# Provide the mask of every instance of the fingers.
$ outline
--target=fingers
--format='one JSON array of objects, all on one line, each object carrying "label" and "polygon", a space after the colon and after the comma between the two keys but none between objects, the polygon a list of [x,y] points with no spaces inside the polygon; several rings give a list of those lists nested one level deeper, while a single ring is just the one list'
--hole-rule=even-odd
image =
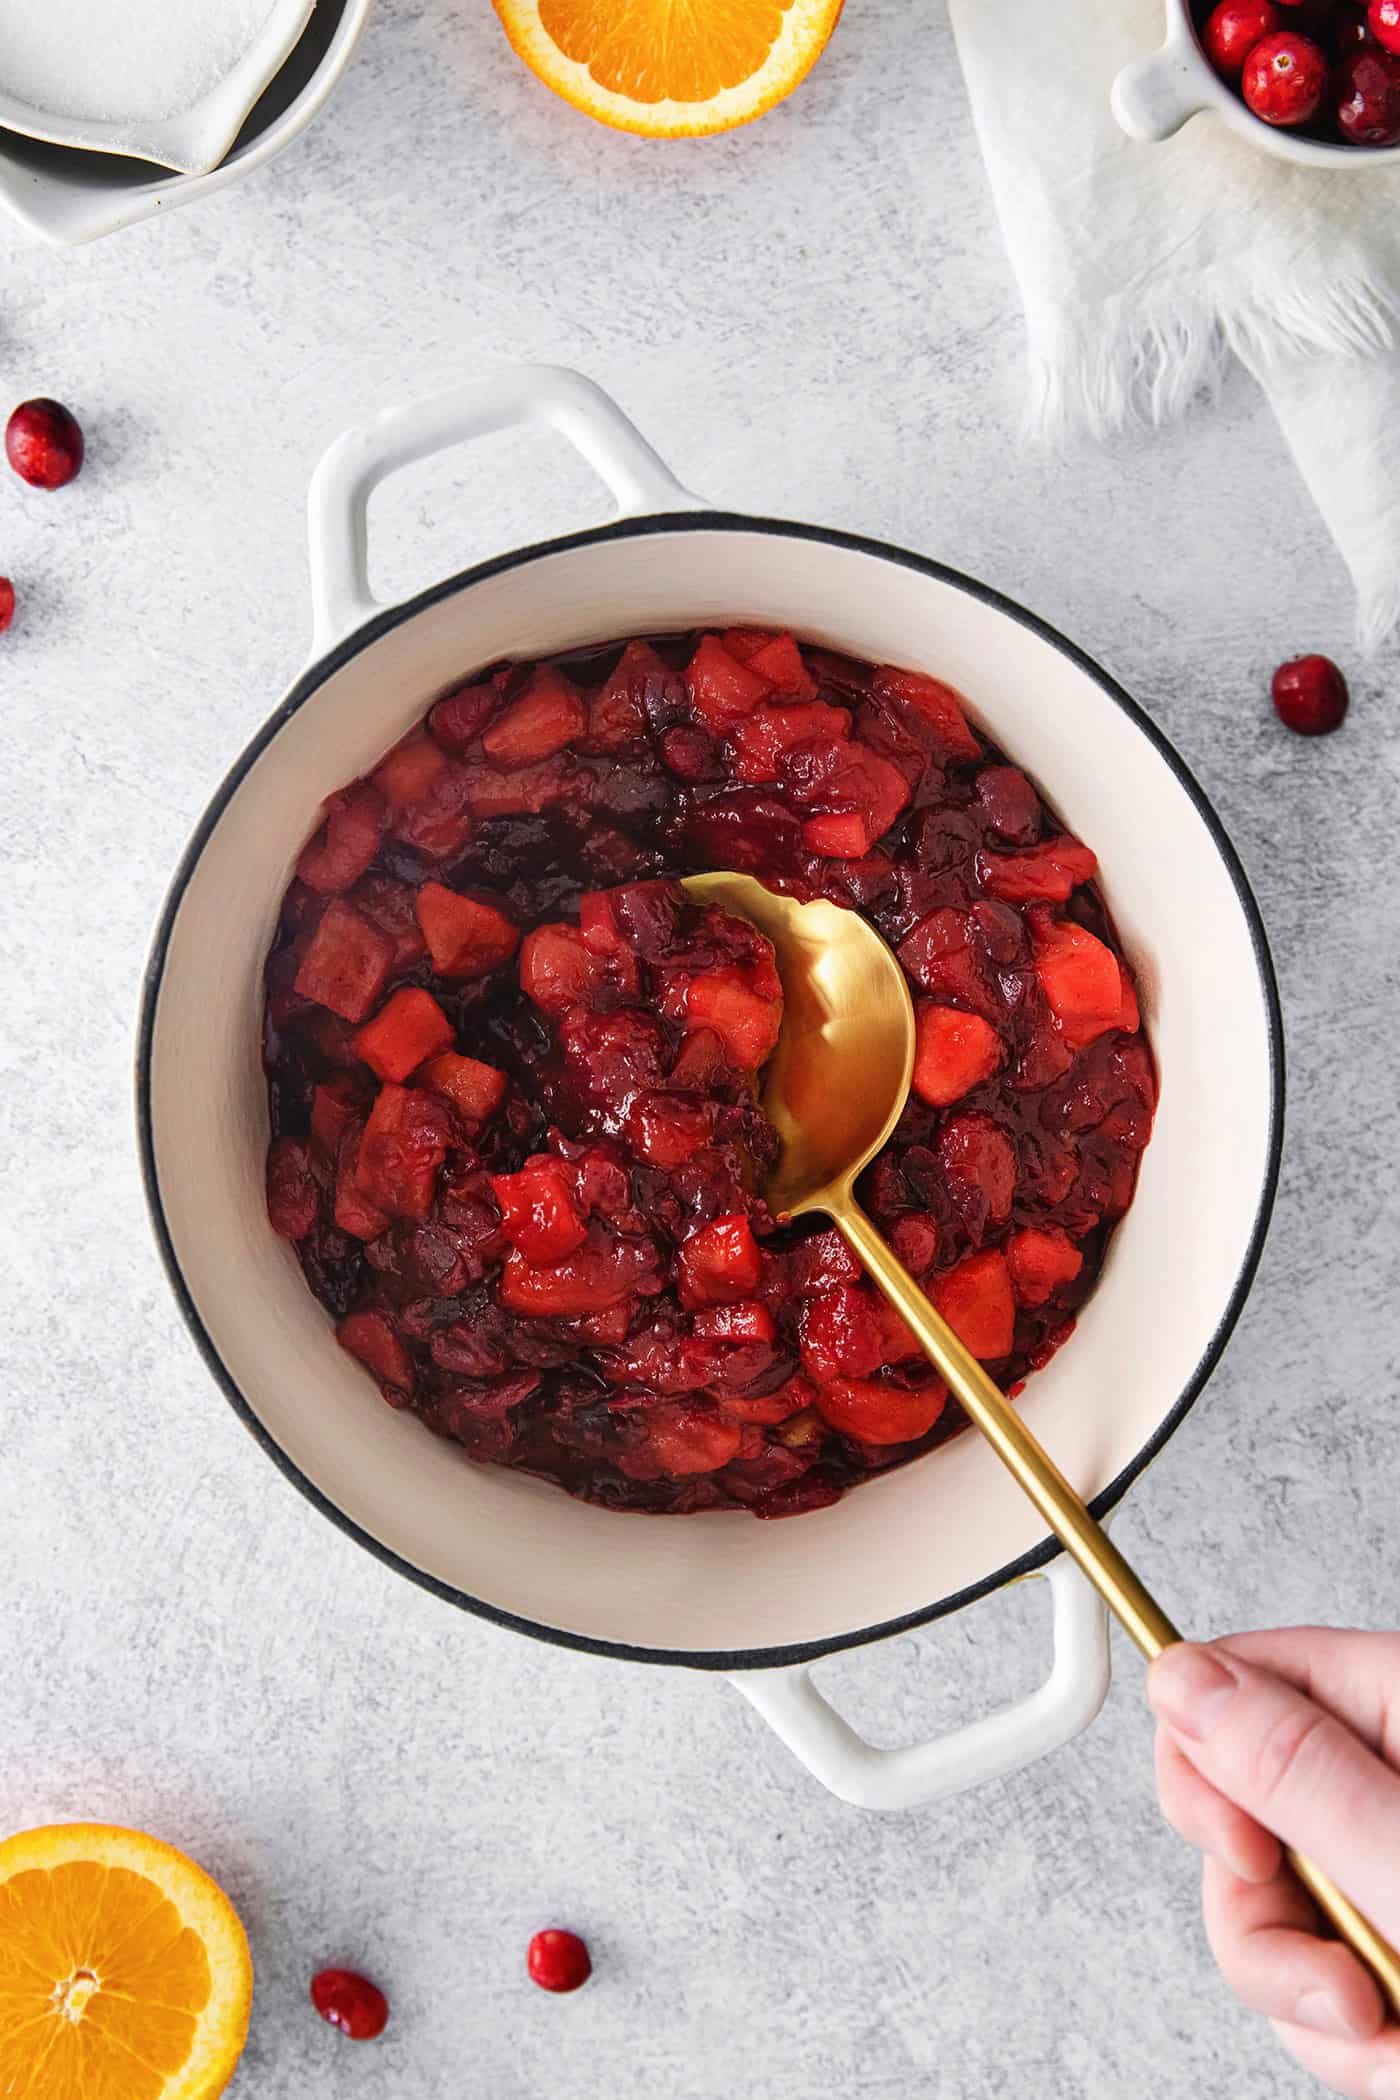
[{"label": "fingers", "polygon": [[1201,1777],[1258,1823],[1311,1856],[1370,1917],[1387,1939],[1400,1938],[1400,1892],[1394,1866],[1400,1823],[1400,1778],[1341,1722],[1288,1683],[1229,1650],[1181,1643],[1166,1649],[1150,1667],[1148,1695],[1159,1718],[1170,1726],[1177,1748]]},{"label": "fingers", "polygon": [[1275,2022],[1275,2032],[1301,2065],[1334,2092],[1347,2096],[1347,2100],[1400,2100],[1400,2029],[1389,2029],[1373,2041],[1358,2042],[1334,2039],[1288,2023]]},{"label": "fingers", "polygon": [[1400,1767],[1400,1634],[1305,1626],[1256,1631],[1228,1636],[1214,1645],[1291,1682],[1314,1701],[1332,1711],[1391,1764]]},{"label": "fingers", "polygon": [[1316,1938],[1316,1913],[1300,1885],[1285,1871],[1262,1883],[1243,1882],[1215,1858],[1207,1858],[1203,1877],[1203,1911],[1208,1940],[1223,1977],[1243,2004],[1269,2018],[1321,2034],[1356,2041],[1373,2038],[1384,2024],[1385,2012],[1378,1985],[1355,1956],[1340,1943]]},{"label": "fingers", "polygon": [[1278,1840],[1210,1785],[1187,1759],[1168,1728],[1158,1729],[1156,1745],[1156,1774],[1159,1797],[1164,1815],[1182,1837],[1202,1852],[1222,1862],[1241,1882],[1264,1883],[1278,1874],[1281,1852]]}]

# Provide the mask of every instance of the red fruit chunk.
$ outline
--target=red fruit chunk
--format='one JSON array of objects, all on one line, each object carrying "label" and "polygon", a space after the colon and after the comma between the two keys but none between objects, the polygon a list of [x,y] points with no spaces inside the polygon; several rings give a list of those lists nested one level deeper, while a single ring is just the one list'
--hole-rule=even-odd
[{"label": "red fruit chunk", "polygon": [[926,1276],[936,1262],[939,1245],[938,1225],[931,1216],[910,1212],[895,1220],[889,1234],[890,1242],[899,1260],[917,1280]]},{"label": "red fruit chunk", "polygon": [[1003,1062],[1004,1046],[998,1031],[978,1015],[934,1004],[920,1006],[917,1022],[916,1055],[912,1081],[913,1089],[929,1106],[942,1107],[951,1104],[993,1074]]},{"label": "red fruit chunk", "polygon": [[765,640],[761,646],[744,658],[751,673],[765,678],[777,694],[801,701],[815,700],[817,684],[808,671],[799,648],[792,636],[784,634]]},{"label": "red fruit chunk", "polygon": [[12,469],[30,485],[48,491],[59,489],[77,476],[84,461],[84,440],[80,426],[67,408],[49,397],[39,397],[20,404],[10,415],[5,434],[5,450]]},{"label": "red fruit chunk", "polygon": [[351,905],[337,898],[326,908],[298,969],[294,988],[299,995],[326,1007],[352,1022],[362,1022],[381,993],[395,956],[392,941]]},{"label": "red fruit chunk", "polygon": [[775,1341],[777,1330],[771,1313],[761,1301],[754,1300],[710,1308],[696,1313],[692,1321],[692,1331],[698,1338],[741,1344],[766,1344]]},{"label": "red fruit chunk", "polygon": [[868,819],[853,813],[831,813],[806,819],[802,826],[802,843],[813,853],[826,858],[846,860],[861,859],[867,854],[877,835]]},{"label": "red fruit chunk", "polygon": [[1017,767],[1003,766],[983,766],[976,779],[976,798],[993,830],[1011,842],[1025,845],[1034,840],[1040,827],[1041,818],[1039,797],[1032,783]]},{"label": "red fruit chunk", "polygon": [[1057,837],[1016,856],[981,852],[977,857],[977,873],[984,888],[993,896],[1011,903],[1039,901],[1066,901],[1077,885],[1092,880],[1098,864],[1094,852],[1069,836]]},{"label": "red fruit chunk", "polygon": [[1386,51],[1392,54],[1400,54],[1400,0],[1370,0],[1367,16],[1367,25],[1371,34]]},{"label": "red fruit chunk", "polygon": [[494,685],[489,682],[467,685],[446,696],[433,707],[428,717],[430,731],[437,742],[456,755],[465,755],[474,744],[497,703],[498,695]]},{"label": "red fruit chunk", "polygon": [[416,916],[416,890],[412,885],[386,877],[372,875],[364,878],[356,885],[350,900],[361,913],[391,939],[394,951],[391,975],[411,969],[426,953],[426,947]]},{"label": "red fruit chunk", "polygon": [[481,742],[490,761],[504,767],[526,766],[554,756],[583,735],[589,718],[577,687],[558,668],[544,666],[534,671],[520,695],[486,731]]},{"label": "red fruit chunk", "polygon": [[772,1054],[780,1034],[783,1009],[780,991],[776,997],[755,988],[755,972],[752,966],[732,966],[709,971],[692,979],[688,987],[685,1020],[687,1030],[710,1029],[720,1037],[731,1060],[744,1071],[757,1070]]},{"label": "red fruit chunk", "polygon": [[873,1298],[873,1308],[880,1339],[880,1362],[887,1366],[898,1364],[923,1355],[922,1345],[894,1306],[879,1293]]},{"label": "red fruit chunk", "polygon": [[845,1379],[822,1386],[816,1396],[816,1407],[828,1423],[839,1432],[860,1442],[879,1446],[911,1442],[927,1434],[940,1417],[947,1400],[947,1390],[940,1382],[912,1391],[859,1379]]},{"label": "red fruit chunk", "polygon": [[[804,742],[785,755],[784,773],[791,796],[804,807],[818,811],[804,822],[801,835],[809,850],[835,858],[861,858],[894,823],[910,800],[910,784],[896,766],[856,740],[827,739]],[[851,816],[859,820],[854,829],[849,822]]]},{"label": "red fruit chunk", "polygon": [[780,638],[772,631],[746,627],[734,627],[724,631],[720,638],[727,652],[738,661],[746,664],[758,653]]},{"label": "red fruit chunk", "polygon": [[820,1383],[846,1377],[860,1378],[878,1368],[885,1359],[874,1303],[865,1290],[847,1284],[803,1300],[798,1315],[798,1341],[804,1369]]},{"label": "red fruit chunk", "polygon": [[529,1943],[527,1965],[531,1980],[542,1988],[555,1993],[567,1993],[579,1988],[587,1981],[592,1971],[591,1959],[585,1942],[573,1932],[551,1927],[535,1934]]},{"label": "red fruit chunk", "polygon": [[897,948],[899,959],[914,982],[943,1001],[951,1001],[991,1019],[1000,1009],[976,945],[977,924],[969,914],[946,907],[929,914],[916,925]]},{"label": "red fruit chunk", "polygon": [[390,810],[388,829],[396,837],[433,858],[445,858],[460,851],[472,833],[469,799],[471,775],[451,762],[436,742],[421,729],[401,741],[370,775]]},{"label": "red fruit chunk", "polygon": [[296,866],[299,879],[319,894],[338,894],[352,887],[367,871],[376,854],[387,817],[385,801],[371,783],[362,781],[326,801],[327,819],[313,840],[304,848]]},{"label": "red fruit chunk", "polygon": [[414,1383],[412,1363],[394,1326],[387,1314],[377,1309],[351,1313],[341,1321],[336,1331],[337,1339],[341,1346],[366,1366],[380,1382],[406,1392],[411,1391]]},{"label": "red fruit chunk", "polygon": [[686,692],[693,710],[714,730],[726,734],[729,724],[753,712],[772,690],[768,680],[758,676],[730,655],[716,636],[704,635],[684,673]]},{"label": "red fruit chunk", "polygon": [[742,1435],[740,1425],[722,1415],[682,1403],[668,1403],[639,1410],[635,1419],[640,1441],[617,1457],[619,1469],[634,1479],[678,1478],[715,1471],[729,1462],[738,1451]]},{"label": "red fruit chunk", "polygon": [[365,1242],[376,1240],[387,1230],[390,1222],[389,1215],[367,1196],[360,1184],[358,1173],[363,1124],[351,1124],[338,1147],[334,1208],[335,1223],[339,1230]]},{"label": "red fruit chunk", "polygon": [[651,1242],[611,1238],[595,1227],[580,1250],[547,1267],[530,1264],[516,1249],[507,1256],[500,1280],[500,1299],[506,1309],[532,1318],[578,1318],[602,1312],[641,1291],[654,1292],[658,1286],[655,1251]]},{"label": "red fruit chunk", "polygon": [[431,1210],[438,1171],[445,1158],[452,1134],[448,1113],[439,1099],[430,1092],[389,1083],[380,1089],[361,1140],[357,1169],[358,1184],[370,1202],[392,1215],[421,1219]]},{"label": "red fruit chunk", "polygon": [[790,749],[815,737],[844,738],[850,735],[851,719],[848,710],[814,702],[785,706],[764,705],[730,727],[728,733],[737,755],[737,777],[751,784],[774,782],[780,778],[779,758]]},{"label": "red fruit chunk", "polygon": [[12,582],[8,577],[0,576],[0,634],[4,633],[11,625],[16,607],[16,596]]},{"label": "red fruit chunk", "polygon": [[374,770],[371,780],[395,816],[425,797],[447,776],[450,769],[449,760],[436,742],[420,729],[412,732],[390,751]]},{"label": "red fruit chunk", "polygon": [[1042,1306],[1058,1286],[1077,1277],[1083,1265],[1082,1253],[1062,1230],[1027,1228],[1012,1235],[1006,1245],[1005,1253],[1015,1295],[1020,1304],[1030,1307]]},{"label": "red fruit chunk", "polygon": [[1338,68],[1334,81],[1336,123],[1346,142],[1359,147],[1390,147],[1400,141],[1400,59],[1388,50],[1371,46],[1354,51]]},{"label": "red fruit chunk", "polygon": [[1260,40],[1278,30],[1283,18],[1271,0],[1220,0],[1206,19],[1202,32],[1202,41],[1207,54],[1217,71],[1227,78],[1238,79],[1249,52]]},{"label": "red fruit chunk", "polygon": [[691,1308],[742,1300],[755,1294],[762,1277],[762,1256],[747,1217],[740,1212],[721,1216],[691,1235],[679,1249],[680,1292],[682,1303]]},{"label": "red fruit chunk", "polygon": [[521,988],[529,999],[543,1011],[556,1016],[587,1000],[592,988],[603,980],[603,966],[590,955],[577,928],[561,922],[540,926],[528,935],[521,946],[519,968]]},{"label": "red fruit chunk", "polygon": [[833,1286],[860,1281],[864,1273],[859,1262],[836,1230],[828,1228],[807,1236],[793,1249],[790,1257],[792,1286],[795,1293],[803,1295],[821,1291]]},{"label": "red fruit chunk", "polygon": [[516,1174],[491,1176],[491,1186],[501,1211],[503,1233],[530,1263],[551,1264],[574,1252],[586,1240],[586,1223],[577,1210],[568,1178],[560,1160],[551,1155],[535,1155]]},{"label": "red fruit chunk", "polygon": [[986,1362],[1009,1355],[1014,1341],[1015,1305],[1007,1262],[1000,1250],[988,1249],[969,1255],[936,1281],[931,1295],[936,1307],[972,1355]]},{"label": "red fruit chunk", "polygon": [[449,1047],[455,1041],[455,1030],[438,1004],[426,990],[406,986],[395,992],[370,1022],[359,1029],[353,1040],[356,1053],[382,1080],[403,1082],[426,1060]]},{"label": "red fruit chunk", "polygon": [[1244,63],[1241,82],[1242,97],[1254,114],[1273,126],[1293,128],[1306,123],[1317,113],[1327,84],[1329,68],[1323,52],[1314,41],[1294,31],[1283,30],[1262,38],[1250,51]]},{"label": "red fruit chunk", "polygon": [[752,1397],[722,1394],[719,1403],[724,1413],[736,1420],[750,1425],[775,1426],[812,1407],[815,1400],[815,1389],[808,1379],[798,1375],[768,1394]]},{"label": "red fruit chunk", "polygon": [[310,1993],[313,2005],[324,2020],[354,2040],[373,2039],[382,2032],[388,2020],[388,2005],[383,1993],[373,1984],[357,1973],[342,1969],[329,1969],[321,1972],[313,1979]]},{"label": "red fruit chunk", "polygon": [[1010,1141],[998,1124],[986,1114],[966,1113],[948,1120],[938,1138],[938,1158],[959,1206],[967,1216],[1000,1224],[1009,1216],[1016,1185],[1016,1153]]},{"label": "red fruit chunk", "polygon": [[1273,673],[1272,692],[1274,707],[1283,723],[1298,734],[1312,736],[1327,734],[1339,727],[1347,712],[1349,696],[1346,681],[1337,666],[1323,655],[1311,654],[1284,663]]},{"label": "red fruit chunk", "polygon": [[313,1139],[329,1157],[336,1158],[345,1130],[363,1111],[365,1105],[360,1087],[349,1074],[336,1074],[314,1090],[310,1120]]},{"label": "red fruit chunk", "polygon": [[627,1136],[634,1151],[649,1164],[670,1171],[682,1165],[709,1142],[713,1129],[714,1111],[711,1103],[682,1100],[660,1092],[643,1095],[629,1113]]},{"label": "red fruit chunk", "polygon": [[1039,982],[1066,1043],[1073,1049],[1083,1048],[1108,1029],[1118,1026],[1124,1010],[1124,980],[1116,956],[1090,932],[1072,922],[1052,920],[1039,910],[1030,916]]},{"label": "red fruit chunk", "polygon": [[465,773],[463,787],[464,802],[471,816],[482,821],[521,813],[538,814],[566,797],[570,790],[570,778],[561,764],[547,761],[505,772],[485,767]]},{"label": "red fruit chunk", "polygon": [[682,706],[685,690],[680,675],[669,668],[651,644],[641,639],[628,642],[613,672],[589,704],[586,742],[590,750],[607,751],[619,749],[635,738],[645,734],[649,725],[649,705],[665,708]]},{"label": "red fruit chunk", "polygon": [[448,1052],[427,1061],[416,1074],[418,1084],[442,1095],[470,1122],[485,1122],[499,1109],[507,1088],[506,1073],[468,1056]]},{"label": "red fruit chunk", "polygon": [[279,1136],[269,1148],[266,1172],[266,1192],[268,1215],[275,1232],[294,1242],[305,1238],[316,1222],[319,1206],[319,1189],[312,1170],[310,1148],[303,1139]]},{"label": "red fruit chunk", "polygon": [[461,894],[435,881],[426,881],[416,892],[416,914],[436,970],[443,977],[461,979],[483,975],[511,959],[520,941],[519,931],[511,919],[494,905]]},{"label": "red fruit chunk", "polygon": [[919,673],[883,666],[876,669],[871,680],[871,689],[876,698],[893,704],[896,709],[915,715],[933,734],[937,742],[955,759],[976,759],[982,757],[983,746],[965,719],[959,695],[943,682]]}]

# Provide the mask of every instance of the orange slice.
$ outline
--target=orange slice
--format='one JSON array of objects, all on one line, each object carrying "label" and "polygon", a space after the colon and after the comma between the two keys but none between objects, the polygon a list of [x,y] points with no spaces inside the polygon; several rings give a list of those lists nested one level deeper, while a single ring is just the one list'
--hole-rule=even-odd
[{"label": "orange slice", "polygon": [[842,0],[493,0],[516,54],[544,83],[579,110],[615,128],[656,137],[696,136],[728,130],[757,118],[795,89],[821,55],[840,13]]},{"label": "orange slice", "polygon": [[72,1824],[29,1830],[0,1843],[0,2094],[11,2100],[213,2100],[231,2079],[247,2036],[253,1969],[243,1927],[223,1892],[198,1866],[172,1847],[140,1833],[104,1825]]}]

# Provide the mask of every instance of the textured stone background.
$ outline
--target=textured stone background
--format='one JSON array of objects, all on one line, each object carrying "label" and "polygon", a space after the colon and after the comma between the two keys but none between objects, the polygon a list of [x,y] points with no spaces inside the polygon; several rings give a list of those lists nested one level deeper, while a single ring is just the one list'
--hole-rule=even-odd
[{"label": "textured stone background", "polygon": [[[128,1084],[133,1018],[146,939],[172,864],[217,778],[298,666],[307,629],[301,510],[308,470],[332,434],[371,411],[520,355],[577,361],[615,391],[690,484],[730,504],[844,524],[944,556],[1037,607],[1105,660],[1154,711],[1216,798],[1255,879],[1280,964],[1291,1045],[1290,1139],[1280,1205],[1258,1285],[1223,1370],[1122,1518],[1120,1537],[1193,1630],[1301,1618],[1400,1623],[1394,1511],[1400,1462],[1395,1080],[1396,653],[1357,673],[1346,733],[1310,746],[1274,730],[1264,692],[1271,663],[1305,646],[1349,654],[1350,592],[1261,403],[1243,380],[1180,433],[1045,459],[1018,437],[1019,321],[941,13],[918,34],[903,0],[855,0],[808,88],[759,127],[718,142],[653,148],[576,120],[517,67],[484,0],[384,0],[358,61],[312,133],[270,169],[193,210],[67,256],[4,244],[0,393],[69,399],[90,437],[83,480],[53,498],[0,484],[0,558],[25,602],[0,650],[3,1062],[0,1830],[80,1814],[146,1824],[193,1848],[231,1886],[254,1935],[260,1989],[240,2097],[751,2100],[992,2100],[992,2096],[1268,2100],[1308,2089],[1218,1985],[1197,1931],[1193,1865],[1156,1815],[1135,1661],[1088,1738],[1030,1773],[938,1810],[879,1821],[828,1800],[723,1684],[560,1654],[462,1617],[376,1565],[285,1487],[219,1399],[178,1322],[149,1242],[135,1171]],[[540,438],[450,458],[386,490],[373,519],[381,586],[400,594],[483,553],[597,516],[600,496],[579,465]],[[908,1739],[1031,1684],[1041,1666],[1045,1601],[1034,1589],[823,1673],[882,1739]],[[330,1956],[364,1962],[392,1994],[395,2024],[375,2050],[349,2050],[305,2006],[308,1974]],[[525,1938],[553,1918],[589,1933],[600,1977],[579,2000],[552,2002],[523,1981]]]}]

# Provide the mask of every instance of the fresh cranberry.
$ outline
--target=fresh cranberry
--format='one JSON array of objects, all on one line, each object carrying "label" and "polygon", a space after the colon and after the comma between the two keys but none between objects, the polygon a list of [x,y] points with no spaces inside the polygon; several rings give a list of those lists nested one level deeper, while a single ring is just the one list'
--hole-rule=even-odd
[{"label": "fresh cranberry", "polygon": [[1400,0],[1370,0],[1367,16],[1367,26],[1377,42],[1392,54],[1400,54]]},{"label": "fresh cranberry", "polygon": [[541,1988],[554,1993],[569,1993],[581,1987],[590,1978],[592,1966],[588,1947],[582,1938],[567,1929],[549,1928],[536,1933],[528,1944],[527,1965],[531,1979]]},{"label": "fresh cranberry", "polygon": [[0,633],[6,632],[11,623],[15,612],[16,596],[12,582],[8,577],[0,576]]},{"label": "fresh cranberry", "polygon": [[1249,108],[1264,121],[1274,126],[1292,128],[1306,123],[1317,113],[1327,84],[1328,66],[1322,50],[1311,39],[1286,29],[1263,38],[1248,54],[1242,72],[1242,94]]},{"label": "fresh cranberry", "polygon": [[1383,49],[1373,47],[1355,51],[1338,67],[1336,78],[1336,114],[1338,126],[1349,143],[1364,147],[1387,147],[1400,143],[1400,58]]},{"label": "fresh cranberry", "polygon": [[388,2020],[389,2008],[383,1993],[369,1980],[350,1970],[333,1968],[321,1971],[313,1978],[310,1994],[313,2005],[324,2020],[355,2041],[373,2039],[382,2032]]},{"label": "fresh cranberry", "polygon": [[1328,733],[1339,727],[1347,711],[1349,695],[1343,674],[1331,660],[1319,654],[1309,654],[1282,664],[1272,676],[1272,698],[1278,715],[1288,728],[1302,735],[1315,736]]},{"label": "fresh cranberry", "polygon": [[21,403],[13,412],[7,424],[5,442],[7,456],[14,471],[30,485],[47,490],[56,490],[75,478],[83,464],[84,442],[81,428],[68,409],[55,400],[41,397]]},{"label": "fresh cranberry", "polygon": [[1203,25],[1202,40],[1207,54],[1218,71],[1227,78],[1238,78],[1249,52],[1261,39],[1279,29],[1282,17],[1272,0],[1220,0]]}]

